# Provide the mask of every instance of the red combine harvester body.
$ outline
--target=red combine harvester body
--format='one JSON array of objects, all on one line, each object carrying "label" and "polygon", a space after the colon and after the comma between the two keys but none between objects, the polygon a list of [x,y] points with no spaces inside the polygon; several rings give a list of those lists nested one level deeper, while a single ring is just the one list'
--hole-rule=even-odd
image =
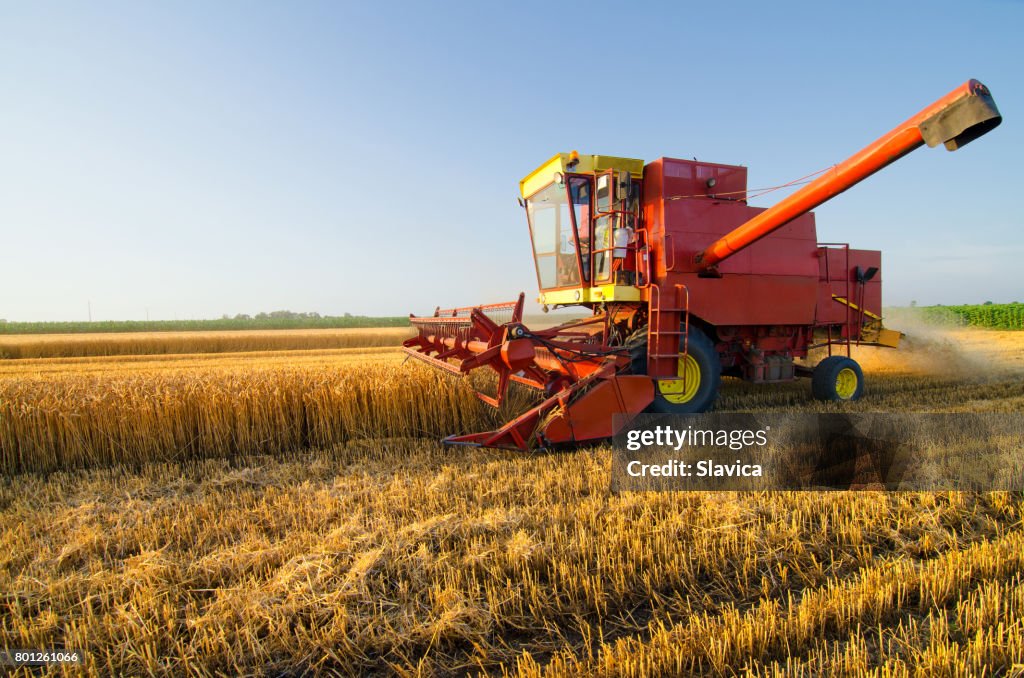
[{"label": "red combine harvester body", "polygon": [[[635,159],[560,153],[522,180],[521,193],[530,228],[542,305],[590,308],[591,316],[539,331],[523,324],[524,295],[515,302],[437,311],[430,317],[409,317],[418,332],[403,348],[412,356],[459,375],[484,366],[498,374],[495,395],[477,394],[491,406],[501,406],[511,381],[545,392],[544,401],[494,431],[448,437],[447,443],[524,449],[600,439],[614,435],[614,414],[704,412],[713,406],[722,374],[764,384],[811,377],[813,396],[826,400],[856,400],[863,392],[863,373],[850,355],[851,344],[897,347],[901,334],[882,327],[881,252],[819,242],[812,209],[924,144],[956,150],[997,126],[1002,120],[987,87],[972,79],[841,163],[830,168],[769,209],[748,206],[747,171],[745,167],[667,158],[647,163]],[[812,368],[804,362],[813,348],[826,348],[828,356]]]}]

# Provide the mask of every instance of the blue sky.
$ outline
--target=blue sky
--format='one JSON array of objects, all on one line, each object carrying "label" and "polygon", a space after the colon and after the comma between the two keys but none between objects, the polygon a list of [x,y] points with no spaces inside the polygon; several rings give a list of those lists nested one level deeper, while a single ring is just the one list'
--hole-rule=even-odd
[{"label": "blue sky", "polygon": [[747,165],[752,187],[777,185],[839,161],[968,78],[977,77],[990,86],[1005,118],[1002,127],[958,153],[923,148],[817,210],[820,239],[882,250],[887,304],[1024,300],[1024,209],[1021,204],[1024,97],[1024,2],[868,4],[854,3],[356,3],[178,2],[16,3],[3,0],[0,11],[0,318],[15,320],[85,319],[89,302],[95,319],[191,318],[279,309],[327,313],[396,314],[511,299],[522,290],[535,297],[536,285],[524,216],[516,202],[518,180],[557,150],[643,157],[676,156]]}]

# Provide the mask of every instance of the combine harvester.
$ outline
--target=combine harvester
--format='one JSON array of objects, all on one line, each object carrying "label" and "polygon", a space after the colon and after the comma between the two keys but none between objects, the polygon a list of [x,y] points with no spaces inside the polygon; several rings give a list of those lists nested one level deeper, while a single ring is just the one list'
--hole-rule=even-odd
[{"label": "combine harvester", "polygon": [[[410,317],[419,334],[403,345],[408,354],[461,376],[484,366],[498,373],[496,394],[476,394],[489,405],[500,406],[512,381],[545,392],[546,399],[495,431],[446,437],[445,442],[522,450],[612,437],[614,414],[705,412],[714,405],[722,374],[758,383],[779,383],[809,376],[814,397],[834,401],[856,400],[863,392],[863,373],[850,354],[851,344],[897,347],[901,333],[882,327],[881,252],[819,242],[811,210],[924,144],[956,150],[995,128],[1002,120],[987,87],[972,79],[769,209],[749,206],[746,167],[664,158],[645,164],[642,160],[573,153],[558,154],[519,182],[534,252],[541,304],[547,307],[585,306],[593,315],[540,331],[523,325],[523,294],[516,302],[436,311],[432,317]],[[793,362],[824,346],[829,355],[812,368]]]}]

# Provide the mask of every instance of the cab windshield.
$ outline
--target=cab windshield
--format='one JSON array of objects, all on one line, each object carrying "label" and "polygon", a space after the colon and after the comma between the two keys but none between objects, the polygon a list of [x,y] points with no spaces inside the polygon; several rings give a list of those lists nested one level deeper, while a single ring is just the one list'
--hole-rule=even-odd
[{"label": "cab windshield", "polygon": [[[526,202],[538,277],[539,288],[543,290],[580,286],[581,261],[576,226],[577,219],[586,225],[589,221],[590,198],[589,179],[572,176],[565,185],[552,184],[530,197]],[[589,279],[589,238],[585,237],[583,252],[585,277]]]}]

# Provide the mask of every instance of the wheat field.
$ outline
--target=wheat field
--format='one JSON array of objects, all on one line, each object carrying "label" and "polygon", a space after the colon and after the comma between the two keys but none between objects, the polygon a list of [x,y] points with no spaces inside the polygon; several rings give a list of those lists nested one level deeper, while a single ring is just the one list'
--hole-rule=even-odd
[{"label": "wheat field", "polygon": [[413,334],[407,326],[386,328],[366,328],[270,330],[169,331],[148,332],[0,335],[0,358],[15,359],[132,355],[216,353],[253,351],[354,348],[396,346]]},{"label": "wheat field", "polygon": [[[1017,493],[609,493],[610,450],[604,445],[569,452],[524,454],[439,446],[437,436],[491,426],[496,421],[457,380],[402,362],[399,352],[384,348],[221,355],[14,360],[0,362],[0,453],[0,648],[79,648],[85,663],[65,672],[95,675],[514,675],[518,676],[785,675],[1010,675],[1024,667],[1024,497]],[[961,331],[914,338],[905,352],[858,351],[868,379],[869,394],[854,410],[1024,412],[1024,335]],[[840,406],[810,401],[805,382],[767,389],[730,380],[724,384],[719,410],[825,410]]]}]

